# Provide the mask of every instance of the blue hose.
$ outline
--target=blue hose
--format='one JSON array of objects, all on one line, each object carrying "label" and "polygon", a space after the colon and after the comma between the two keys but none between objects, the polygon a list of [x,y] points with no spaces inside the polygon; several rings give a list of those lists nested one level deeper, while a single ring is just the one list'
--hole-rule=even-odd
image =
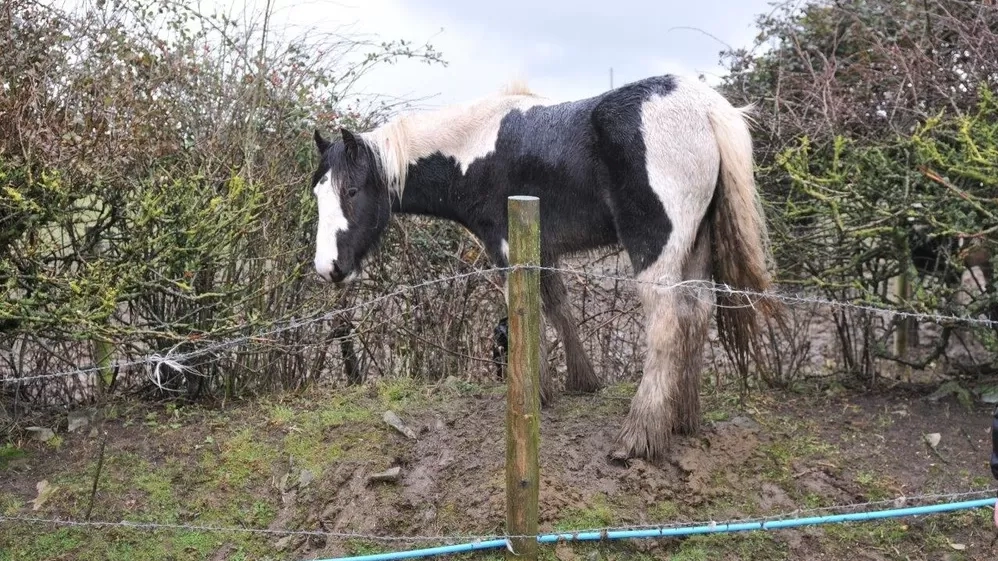
[{"label": "blue hose", "polygon": [[[548,543],[578,541],[591,541],[676,536],[761,530],[770,530],[853,521],[859,521],[937,513],[995,506],[995,498],[877,511],[759,522],[727,523],[686,527],[628,530],[594,531],[539,535],[537,539],[539,543]],[[407,551],[338,558],[316,561],[390,561],[506,547],[506,538],[493,540]]]},{"label": "blue hose", "polygon": [[[505,547],[506,543],[506,539],[495,539],[491,540],[454,545],[443,546],[402,552],[396,552],[364,555],[355,557],[337,558],[338,559],[356,561],[377,561],[403,559],[469,552],[478,550],[493,549]],[[316,560],[319,561],[335,561],[333,560]]]}]

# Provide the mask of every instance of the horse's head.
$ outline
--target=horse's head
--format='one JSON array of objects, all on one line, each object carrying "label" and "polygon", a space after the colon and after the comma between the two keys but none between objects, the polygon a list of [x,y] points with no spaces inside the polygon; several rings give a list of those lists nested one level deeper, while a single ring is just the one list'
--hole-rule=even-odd
[{"label": "horse's head", "polygon": [[368,252],[374,247],[389,223],[391,208],[388,190],[379,171],[375,154],[362,138],[345,129],[340,129],[342,139],[334,142],[326,141],[316,129],[314,139],[320,155],[319,165],[312,178],[313,191],[317,199],[318,219],[314,265],[318,274],[322,279],[336,283],[349,282],[359,276],[361,264]]}]

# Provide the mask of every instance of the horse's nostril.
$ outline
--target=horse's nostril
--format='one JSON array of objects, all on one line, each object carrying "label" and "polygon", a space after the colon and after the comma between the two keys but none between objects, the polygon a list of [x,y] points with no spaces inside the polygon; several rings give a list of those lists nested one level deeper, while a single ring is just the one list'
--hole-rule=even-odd
[{"label": "horse's nostril", "polygon": [[334,262],[333,264],[332,275],[335,278],[342,278],[343,276],[342,271],[338,264]]}]

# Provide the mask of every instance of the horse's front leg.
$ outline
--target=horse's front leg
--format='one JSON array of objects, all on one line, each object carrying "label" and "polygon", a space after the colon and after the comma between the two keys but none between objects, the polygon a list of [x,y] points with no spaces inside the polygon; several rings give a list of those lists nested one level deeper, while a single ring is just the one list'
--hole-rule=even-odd
[{"label": "horse's front leg", "polygon": [[507,363],[508,347],[508,316],[500,319],[493,331],[492,342],[492,360],[496,367],[497,378],[504,381]]}]

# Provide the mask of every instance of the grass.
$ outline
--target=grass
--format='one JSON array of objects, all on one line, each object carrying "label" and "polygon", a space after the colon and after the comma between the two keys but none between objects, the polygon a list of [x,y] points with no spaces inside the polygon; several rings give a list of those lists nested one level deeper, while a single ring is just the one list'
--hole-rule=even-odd
[{"label": "grass", "polygon": [[681,510],[679,506],[673,500],[662,500],[657,502],[648,509],[648,514],[653,523],[661,524],[665,525],[674,523],[680,514]]},{"label": "grass", "polygon": [[565,510],[555,526],[555,530],[559,532],[567,532],[613,526],[618,518],[614,509],[602,493],[594,497],[591,504],[584,508],[574,508]]},{"label": "grass", "polygon": [[748,532],[737,534],[724,534],[698,535],[692,536],[682,541],[676,551],[667,558],[673,561],[694,561],[735,558],[743,560],[777,561],[791,558],[790,552],[786,545],[773,534],[760,532]]},{"label": "grass", "polygon": [[245,489],[254,478],[269,471],[269,467],[279,459],[279,453],[275,446],[251,427],[243,427],[227,438],[218,439],[220,453],[216,455],[207,451],[202,457],[204,462],[202,467],[217,472],[217,484],[223,488]]},{"label": "grass", "polygon": [[[258,528],[267,526],[276,518],[282,505],[274,481],[290,467],[313,470],[313,480],[319,477],[324,467],[335,465],[346,447],[363,456],[383,441],[384,430],[377,426],[379,407],[357,389],[318,399],[250,404],[226,413],[198,408],[155,407],[128,411],[117,405],[106,408],[124,432],[149,434],[157,446],[153,450],[122,437],[109,439],[91,519]],[[0,561],[19,559],[137,560],[142,559],[208,559],[224,542],[233,548],[232,558],[259,559],[273,547],[265,538],[251,534],[212,534],[195,531],[142,531],[126,527],[101,531],[82,528],[49,528],[24,524],[0,524]],[[30,512],[32,516],[67,516],[81,520],[88,507],[98,458],[88,457],[55,470],[49,480],[54,492],[39,512]],[[414,384],[404,382],[385,385],[378,401],[395,406],[410,403],[419,395]],[[16,494],[4,492],[0,494],[0,514],[15,515],[30,507]],[[30,457],[27,451],[7,445],[0,449],[0,468],[5,469],[13,460]]]},{"label": "grass", "polygon": [[387,409],[422,404],[428,389],[415,378],[406,376],[401,376],[395,378],[379,379],[376,383],[377,394],[382,406]]},{"label": "grass", "polygon": [[822,528],[824,537],[828,541],[838,542],[842,545],[857,543],[875,543],[884,548],[895,547],[906,538],[909,528],[907,524],[900,520],[887,520],[874,524],[850,522],[831,525],[826,525]]},{"label": "grass", "polygon": [[12,461],[27,457],[28,453],[24,450],[9,443],[5,443],[0,449],[0,471],[5,470]]},{"label": "grass", "polygon": [[31,559],[73,559],[83,561],[99,560],[136,561],[151,559],[183,559],[202,560],[209,559],[215,549],[222,545],[219,537],[204,533],[191,531],[182,531],[150,535],[148,531],[118,527],[112,531],[98,532],[83,528],[58,528],[36,535],[32,538],[16,540],[5,544],[4,531],[0,530],[0,560]]}]

